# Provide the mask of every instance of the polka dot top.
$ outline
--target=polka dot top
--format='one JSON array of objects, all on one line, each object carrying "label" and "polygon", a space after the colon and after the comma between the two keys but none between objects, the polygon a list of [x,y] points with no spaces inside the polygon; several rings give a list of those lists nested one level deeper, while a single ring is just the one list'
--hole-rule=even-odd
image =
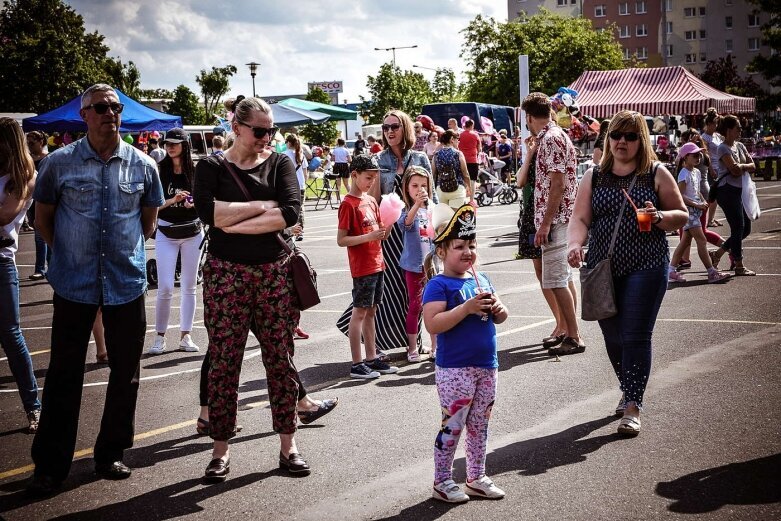
[{"label": "polka dot top", "polygon": [[[627,202],[621,221],[613,253],[613,276],[623,276],[633,272],[652,268],[669,263],[669,250],[665,232],[657,227],[652,226],[651,232],[640,233],[634,209]],[[624,196],[621,188],[628,190],[633,176],[617,176],[610,172],[602,172],[595,166],[592,176],[592,222],[589,233],[589,246],[586,256],[586,265],[592,269],[597,263],[606,258],[615,224]],[[654,188],[656,170],[655,166],[652,171],[639,177],[630,194],[636,205],[640,206],[646,201],[651,201],[656,208],[660,208],[659,198]]]}]

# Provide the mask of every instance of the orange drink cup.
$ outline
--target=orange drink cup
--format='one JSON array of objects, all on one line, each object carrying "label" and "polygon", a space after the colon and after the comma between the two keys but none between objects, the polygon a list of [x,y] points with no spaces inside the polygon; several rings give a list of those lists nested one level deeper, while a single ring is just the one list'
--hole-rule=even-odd
[{"label": "orange drink cup", "polygon": [[638,208],[636,213],[640,233],[641,232],[650,232],[652,225],[652,213],[647,213],[645,208]]}]

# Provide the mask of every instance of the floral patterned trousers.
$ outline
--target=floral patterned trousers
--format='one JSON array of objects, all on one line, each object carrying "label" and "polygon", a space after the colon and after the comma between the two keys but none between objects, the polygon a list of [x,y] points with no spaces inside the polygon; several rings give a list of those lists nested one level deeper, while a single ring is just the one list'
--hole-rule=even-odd
[{"label": "floral patterned trousers", "polygon": [[254,317],[265,370],[274,431],[281,434],[293,434],[296,429],[296,403],[298,399],[298,376],[293,360],[294,349],[293,334],[300,317],[287,258],[269,264],[247,265],[227,261],[208,256],[203,269],[204,320],[209,339],[208,403],[211,438],[224,442],[235,435],[239,380],[244,351],[250,327],[250,320]]}]

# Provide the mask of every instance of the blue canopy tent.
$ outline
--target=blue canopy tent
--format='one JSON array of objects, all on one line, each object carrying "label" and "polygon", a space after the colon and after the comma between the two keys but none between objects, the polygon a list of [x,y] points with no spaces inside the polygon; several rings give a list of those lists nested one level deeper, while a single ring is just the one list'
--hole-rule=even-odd
[{"label": "blue canopy tent", "polygon": [[[163,131],[182,126],[181,116],[167,114],[150,108],[128,97],[120,91],[115,89],[120,101],[125,106],[122,115],[120,132]],[[77,96],[62,106],[46,113],[33,117],[24,119],[22,125],[25,132],[36,130],[47,132],[86,132],[86,125],[79,115],[81,104],[81,96]]]}]

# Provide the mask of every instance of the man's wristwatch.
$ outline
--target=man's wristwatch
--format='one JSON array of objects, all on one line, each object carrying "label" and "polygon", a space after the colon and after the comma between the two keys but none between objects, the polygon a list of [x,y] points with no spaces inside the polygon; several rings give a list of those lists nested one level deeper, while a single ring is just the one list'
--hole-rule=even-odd
[{"label": "man's wristwatch", "polygon": [[657,211],[657,219],[654,221],[653,222],[654,225],[659,224],[663,219],[663,214],[661,211]]}]

